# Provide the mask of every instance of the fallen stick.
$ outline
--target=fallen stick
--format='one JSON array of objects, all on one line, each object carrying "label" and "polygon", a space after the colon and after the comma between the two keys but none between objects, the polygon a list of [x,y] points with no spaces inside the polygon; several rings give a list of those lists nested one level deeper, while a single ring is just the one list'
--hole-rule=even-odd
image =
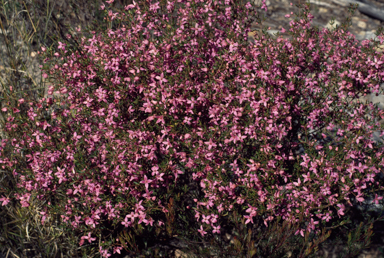
[{"label": "fallen stick", "polygon": [[384,11],[374,6],[364,3],[354,0],[333,0],[331,1],[342,6],[348,6],[351,4],[358,4],[358,8],[357,9],[362,13],[370,16],[381,21],[384,21]]}]

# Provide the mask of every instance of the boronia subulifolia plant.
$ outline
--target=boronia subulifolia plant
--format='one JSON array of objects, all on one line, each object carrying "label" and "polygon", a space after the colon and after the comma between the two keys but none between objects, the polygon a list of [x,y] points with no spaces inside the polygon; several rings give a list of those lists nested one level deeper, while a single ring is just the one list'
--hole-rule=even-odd
[{"label": "boronia subulifolia plant", "polygon": [[[43,224],[50,216],[61,215],[62,226],[79,232],[79,245],[97,245],[103,258],[124,250],[140,252],[148,246],[137,245],[138,237],[166,235],[171,238],[183,226],[176,222],[183,221],[192,227],[184,230],[191,234],[190,239],[199,239],[200,243],[224,234],[230,224],[236,227],[235,250],[239,253],[246,246],[248,256],[279,254],[291,235],[303,237],[304,245],[300,247],[299,256],[307,255],[330,235],[323,228],[342,226],[347,207],[355,200],[362,202],[367,194],[375,194],[376,204],[382,198],[377,195],[380,185],[376,179],[382,165],[383,150],[370,139],[371,133],[382,129],[375,119],[384,116],[372,103],[352,103],[353,99],[372,90],[378,92],[382,77],[383,57],[365,40],[360,47],[351,35],[345,32],[347,26],[331,31],[309,27],[312,16],[307,5],[290,25],[291,41],[280,38],[273,40],[265,33],[252,44],[247,43],[251,15],[256,13],[254,3],[239,4],[235,1],[147,1],[140,6],[134,2],[119,12],[108,11],[110,0],[101,6],[105,11],[108,24],[120,24],[114,29],[93,33],[93,38],[82,38],[82,46],[77,51],[69,51],[65,43],[59,42],[58,50],[46,51],[44,76],[55,83],[49,87],[48,96],[37,103],[18,103],[29,109],[27,117],[18,116],[18,108],[10,106],[1,110],[9,115],[5,129],[22,137],[2,141],[2,167],[10,169],[18,183],[15,192],[10,188],[1,198],[4,206],[11,201],[20,201],[23,207],[28,207],[30,198],[46,199],[48,204],[41,213]],[[337,126],[339,146],[314,142],[312,129],[318,128],[330,130]],[[279,233],[269,231],[261,232],[259,228],[276,226],[277,221],[282,221]],[[263,241],[273,235],[276,241],[271,248],[265,248]],[[5,145],[12,146],[13,154],[5,157]],[[306,153],[295,156],[300,144],[306,149]],[[64,97],[58,105],[54,96],[54,91]],[[325,130],[318,133],[326,139]],[[365,118],[369,111],[372,121]]]}]

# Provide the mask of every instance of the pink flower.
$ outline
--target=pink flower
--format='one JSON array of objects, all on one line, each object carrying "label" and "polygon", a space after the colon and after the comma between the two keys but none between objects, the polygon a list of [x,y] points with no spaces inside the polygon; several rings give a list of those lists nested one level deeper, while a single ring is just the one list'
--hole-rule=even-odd
[{"label": "pink flower", "polygon": [[161,76],[156,76],[155,78],[159,80],[160,84],[161,86],[163,82],[167,82],[169,81],[164,78],[164,73],[162,73]]},{"label": "pink flower", "polygon": [[315,229],[315,225],[320,223],[318,222],[320,221],[314,221],[312,217],[311,220],[308,225],[307,228],[308,232],[311,232],[311,230],[314,231]]},{"label": "pink flower", "polygon": [[92,238],[91,235],[90,231],[87,236],[82,236],[81,239],[84,240],[85,239],[86,240],[87,239],[89,243],[93,243],[91,242],[96,240],[96,238]]},{"label": "pink flower", "polygon": [[110,255],[112,254],[108,253],[108,249],[104,250],[103,249],[100,245],[99,249],[100,253],[102,256],[103,257],[107,257],[105,258],[112,256]]},{"label": "pink flower", "polygon": [[58,49],[60,49],[65,50],[65,46],[67,45],[59,41],[58,44],[59,44]]},{"label": "pink flower", "polygon": [[121,247],[114,247],[114,251],[113,252],[114,254],[117,253],[121,254],[121,250],[124,248]]},{"label": "pink flower", "polygon": [[244,218],[248,218],[247,219],[245,222],[245,224],[249,224],[247,223],[252,222],[253,225],[254,221],[253,223],[253,217],[248,215],[244,215]]},{"label": "pink flower", "polygon": [[146,189],[148,189],[148,187],[149,183],[150,183],[154,180],[148,180],[147,176],[145,174],[144,176],[144,180],[140,181],[140,183],[145,184]]},{"label": "pink flower", "polygon": [[165,174],[163,173],[159,174],[156,176],[156,179],[160,181],[164,181],[165,180],[161,177]]},{"label": "pink flower", "polygon": [[203,217],[202,222],[208,224],[210,223],[209,220],[211,216],[209,214],[208,216],[202,215]]},{"label": "pink flower", "polygon": [[377,194],[375,194],[374,202],[375,204],[379,204],[379,200],[383,199],[383,198],[381,195],[379,198]]},{"label": "pink flower", "polygon": [[208,233],[204,231],[202,225],[201,225],[199,230],[197,231],[203,236]]},{"label": "pink flower", "polygon": [[370,174],[368,174],[367,177],[367,181],[375,182],[374,181],[374,176],[376,176],[372,173]]},{"label": "pink flower", "polygon": [[362,194],[358,194],[356,197],[356,200],[360,202],[363,202],[364,200],[364,198],[360,195]]},{"label": "pink flower", "polygon": [[220,228],[222,227],[218,226],[217,227],[215,226],[212,227],[214,228],[213,233],[221,234],[220,233]]},{"label": "pink flower", "polygon": [[146,226],[150,224],[152,227],[153,225],[154,220],[151,218],[150,218],[145,222]]},{"label": "pink flower", "polygon": [[256,216],[257,214],[257,208],[253,207],[249,204],[248,205],[249,208],[245,211],[248,213],[250,213],[251,216]]},{"label": "pink flower", "polygon": [[47,215],[46,217],[47,213],[45,212],[40,212],[40,214],[44,216],[42,216],[41,224],[43,225],[45,220],[46,220]]},{"label": "pink flower", "polygon": [[147,223],[149,222],[145,219],[146,215],[144,212],[141,212],[139,216],[139,219],[138,224],[141,224],[142,222]]},{"label": "pink flower", "polygon": [[4,196],[1,198],[0,197],[0,201],[2,201],[2,206],[3,206],[7,205],[10,201],[10,199]]},{"label": "pink flower", "polygon": [[326,220],[328,223],[331,218],[332,220],[332,217],[330,215],[330,213],[328,213],[324,216],[323,216],[322,220]]},{"label": "pink flower", "polygon": [[212,147],[216,147],[217,145],[211,140],[213,139],[208,140],[210,141],[204,142],[207,146],[208,144],[208,150],[211,150]]},{"label": "pink flower", "polygon": [[211,223],[216,223],[218,218],[218,215],[212,214],[211,215]]},{"label": "pink flower", "polygon": [[[383,64],[383,61],[378,61],[377,57],[375,55],[374,59],[375,61],[370,63],[370,65],[374,66],[378,69],[380,64]],[[370,61],[369,57],[368,60],[369,61]]]},{"label": "pink flower", "polygon": [[300,233],[301,236],[304,237],[304,230],[302,229],[298,230],[295,232],[295,236],[296,235]]},{"label": "pink flower", "polygon": [[338,216],[340,217],[340,215],[345,215],[344,212],[345,208],[344,204],[337,204],[337,205],[340,209],[336,212],[338,212]]}]

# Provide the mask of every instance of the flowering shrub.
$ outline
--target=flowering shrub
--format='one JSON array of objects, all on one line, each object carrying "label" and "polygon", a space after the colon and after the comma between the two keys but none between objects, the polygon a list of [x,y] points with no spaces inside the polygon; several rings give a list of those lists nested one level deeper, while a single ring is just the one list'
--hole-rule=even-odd
[{"label": "flowering shrub", "polygon": [[[336,218],[339,226],[352,199],[362,202],[368,191],[375,193],[380,187],[376,179],[382,165],[382,149],[368,139],[373,131],[381,130],[380,125],[366,119],[367,110],[375,119],[384,115],[371,104],[351,104],[351,100],[371,89],[378,91],[382,76],[382,55],[373,51],[367,40],[358,47],[350,34],[339,28],[333,31],[310,28],[311,15],[305,7],[300,14],[302,18],[291,22],[292,41],[281,39],[273,40],[262,35],[253,46],[246,42],[253,4],[249,3],[239,7],[234,1],[193,1],[177,0],[165,4],[146,2],[143,9],[134,2],[119,13],[106,9],[107,21],[115,28],[101,33],[93,32],[93,38],[82,38],[80,49],[68,49],[65,43],[59,42],[58,50],[47,51],[44,77],[53,79],[56,83],[49,87],[48,96],[37,103],[19,103],[28,107],[28,117],[17,116],[19,109],[10,106],[1,110],[10,114],[6,128],[9,133],[16,132],[23,137],[12,139],[13,157],[1,159],[3,169],[9,167],[18,181],[16,194],[1,197],[4,205],[14,197],[26,208],[32,196],[49,201],[42,214],[42,223],[53,214],[60,214],[62,222],[83,233],[78,245],[100,241],[99,252],[104,258],[129,247],[122,237],[111,236],[110,229],[132,228],[137,235],[144,230],[158,234],[164,231],[171,235],[176,212],[192,213],[199,229],[195,233],[204,237],[222,233],[223,220],[250,227],[266,225],[276,220],[298,225],[295,234],[307,238],[310,232],[320,234],[320,228]],[[323,145],[315,142],[309,130],[320,128],[330,130],[336,126],[341,126],[337,133],[344,146]],[[176,207],[174,201],[188,195],[187,177],[199,186],[190,207]],[[301,143],[306,149],[306,154],[294,156]],[[59,104],[53,95],[54,91],[64,97]],[[21,171],[19,160],[26,161]],[[8,140],[2,140],[3,151]],[[322,137],[327,138],[326,132],[320,131]]]}]

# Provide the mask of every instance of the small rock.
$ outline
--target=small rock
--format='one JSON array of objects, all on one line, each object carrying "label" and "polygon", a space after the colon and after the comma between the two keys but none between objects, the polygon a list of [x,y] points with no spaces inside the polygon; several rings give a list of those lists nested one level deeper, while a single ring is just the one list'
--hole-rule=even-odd
[{"label": "small rock", "polygon": [[326,24],[325,28],[328,28],[329,30],[334,29],[338,26],[342,25],[341,24],[339,21],[335,20],[334,21],[334,22],[331,26],[331,21],[330,21]]},{"label": "small rock", "polygon": [[321,7],[319,9],[319,13],[326,13],[329,11],[325,8]]},{"label": "small rock", "polygon": [[186,258],[193,257],[193,258],[197,256],[193,255],[189,255],[185,253],[178,249],[176,249],[175,252],[175,258]]},{"label": "small rock", "polygon": [[382,52],[384,51],[384,44],[380,44],[382,45],[379,45],[376,47],[375,48],[376,51],[381,53]]},{"label": "small rock", "polygon": [[[254,4],[258,6],[262,4],[262,0],[254,0]],[[272,5],[271,4],[269,0],[267,0],[265,4],[268,6]]]},{"label": "small rock", "polygon": [[360,20],[357,24],[357,26],[363,29],[364,29],[368,26],[367,25],[365,22],[361,21]]}]

